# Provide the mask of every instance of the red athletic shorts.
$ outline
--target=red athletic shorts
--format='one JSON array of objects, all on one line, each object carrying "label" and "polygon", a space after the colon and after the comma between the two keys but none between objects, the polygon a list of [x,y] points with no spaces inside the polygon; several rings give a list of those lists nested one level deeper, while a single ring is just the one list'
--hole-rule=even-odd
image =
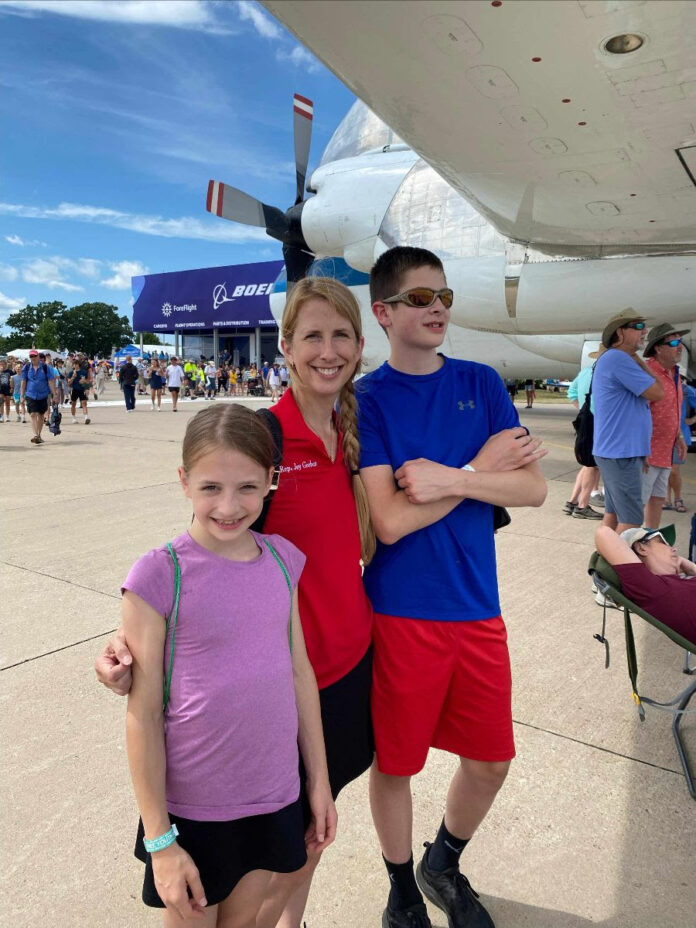
[{"label": "red athletic shorts", "polygon": [[384,774],[409,776],[423,769],[430,746],[473,760],[495,762],[511,760],[515,754],[511,709],[511,674],[505,625],[501,617],[478,621],[436,621],[399,617],[374,613],[374,648],[372,710],[378,767]]}]

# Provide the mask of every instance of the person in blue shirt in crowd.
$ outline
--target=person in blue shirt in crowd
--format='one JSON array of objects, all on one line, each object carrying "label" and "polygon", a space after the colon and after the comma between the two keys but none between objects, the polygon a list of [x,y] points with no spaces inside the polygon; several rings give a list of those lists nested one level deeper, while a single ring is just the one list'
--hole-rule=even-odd
[{"label": "person in blue shirt in crowd", "polygon": [[[389,338],[390,360],[356,383],[361,451],[360,469],[379,545],[363,579],[375,611],[372,707],[376,749],[370,787],[373,816],[391,886],[382,928],[429,928],[430,923],[420,890],[447,914],[452,928],[491,928],[493,922],[458,866],[460,854],[483,820],[505,778],[514,752],[511,712],[511,680],[505,628],[500,612],[496,575],[493,506],[541,506],[547,491],[537,460],[546,453],[519,423],[518,415],[497,372],[483,364],[449,359],[439,353],[449,323],[453,294],[447,285],[440,259],[421,248],[397,247],[382,254],[369,275],[373,313]],[[430,746],[456,754],[460,761],[449,789],[442,824],[414,874],[412,847],[412,803],[410,777],[423,768]]]},{"label": "person in blue shirt in crowd", "polygon": [[[566,514],[575,518],[601,520],[603,516],[590,506],[591,495],[598,490],[600,476],[599,469],[595,467],[580,466],[570,498],[564,503],[563,510]],[[582,409],[586,396],[589,391],[594,371],[594,364],[581,370],[569,386],[566,396],[577,409]],[[588,355],[592,359],[596,359],[606,350],[602,345],[599,350]],[[594,403],[591,395],[590,400],[590,409],[594,413]]]},{"label": "person in blue shirt in crowd", "polygon": [[629,307],[612,317],[604,328],[601,341],[606,351],[596,362],[593,382],[594,426],[593,454],[601,473],[605,496],[604,524],[620,533],[631,527],[639,527],[643,521],[642,482],[645,459],[650,454],[652,426],[649,402],[663,399],[664,390],[638,353],[645,339],[645,318]]},{"label": "person in blue shirt in crowd", "polygon": [[33,433],[31,442],[35,444],[42,444],[41,432],[44,424],[44,418],[48,408],[48,396],[52,397],[54,404],[58,401],[53,374],[53,368],[49,369],[45,362],[40,363],[39,354],[35,348],[29,351],[29,362],[22,368],[21,398],[26,401],[26,408],[30,415]]}]

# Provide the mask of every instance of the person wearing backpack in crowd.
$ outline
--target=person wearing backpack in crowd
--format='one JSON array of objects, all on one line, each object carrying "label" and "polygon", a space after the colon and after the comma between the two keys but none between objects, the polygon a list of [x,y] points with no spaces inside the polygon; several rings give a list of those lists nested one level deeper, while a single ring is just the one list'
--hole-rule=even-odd
[{"label": "person wearing backpack in crowd", "polygon": [[203,371],[205,379],[205,400],[213,400],[216,398],[217,388],[217,369],[213,361],[209,360],[204,366]]},{"label": "person wearing backpack in crowd", "polygon": [[[329,783],[315,676],[308,660],[298,608],[297,586],[306,556],[281,535],[251,532],[273,478],[274,444],[266,423],[245,407],[234,405],[201,410],[187,425],[179,474],[182,489],[192,503],[193,521],[186,532],[137,560],[122,586],[122,623],[135,659],[126,720],[128,758],[141,821],[134,854],[146,864],[142,895],[145,905],[163,909],[164,927],[205,925],[209,928],[273,928],[273,922],[260,915],[273,883],[289,892],[293,874],[305,868],[309,850],[319,854],[335,838],[336,814]],[[299,755],[306,770],[307,821],[300,801]]]},{"label": "person wearing backpack in crowd", "polygon": [[[577,476],[569,499],[565,502],[563,510],[566,514],[578,519],[601,520],[604,516],[590,506],[591,495],[598,490],[600,478],[599,469],[595,466],[581,466]],[[581,370],[571,383],[567,392],[567,397],[576,409],[582,409],[591,384],[594,368],[594,364]],[[588,357],[596,360],[606,349],[602,346],[598,351],[590,353]],[[593,398],[590,397],[590,408],[593,413]]]},{"label": "person wearing backpack in crowd", "polygon": [[119,382],[122,388],[127,413],[135,411],[136,401],[135,391],[139,376],[138,368],[133,364],[131,356],[127,355],[124,363],[121,367],[118,374]]},{"label": "person wearing backpack in crowd", "polygon": [[[375,609],[372,711],[376,749],[370,784],[371,809],[391,887],[382,921],[383,928],[430,928],[422,893],[446,913],[450,927],[492,928],[493,921],[459,867],[460,856],[485,818],[507,774],[515,752],[511,708],[511,677],[506,631],[499,604],[494,537],[494,506],[542,506],[547,489],[537,461],[546,453],[522,426],[499,375],[487,365],[447,358],[440,353],[450,319],[453,291],[448,288],[440,258],[423,248],[399,247],[383,252],[369,273],[373,314],[389,339],[390,359],[356,383],[361,451],[360,469],[379,546],[365,573],[365,587]],[[411,777],[423,768],[431,746],[458,756],[458,765],[448,791],[442,823],[413,874]]]},{"label": "person wearing backpack in crowd", "polygon": [[92,380],[92,373],[88,363],[83,357],[78,355],[73,362],[72,372],[68,380],[68,385],[70,392],[72,422],[76,424],[78,420],[76,415],[78,402],[84,419],[84,424],[90,424],[91,420],[88,413],[88,396]]},{"label": "person wearing backpack in crowd", "polygon": [[[651,328],[644,353],[649,371],[663,387],[663,398],[650,401],[650,413],[652,421],[652,431],[649,455],[646,459],[643,477],[644,524],[650,528],[657,529],[660,525],[662,510],[668,495],[668,486],[674,457],[684,462],[687,451],[681,428],[683,397],[678,365],[681,358],[683,345],[681,338],[690,331],[674,327],[668,321]],[[686,511],[683,500],[679,499],[680,511]]]},{"label": "person wearing backpack in crowd", "polygon": [[35,444],[44,443],[41,434],[44,424],[44,417],[48,407],[48,397],[52,397],[53,402],[57,404],[57,394],[55,388],[55,379],[50,377],[47,366],[39,363],[39,352],[32,348],[29,352],[29,362],[22,368],[21,398],[25,401],[31,420],[33,435],[30,441]]},{"label": "person wearing backpack in crowd", "polygon": [[[287,301],[281,325],[282,349],[293,376],[293,385],[272,409],[282,437],[280,476],[262,531],[283,535],[308,557],[299,582],[299,608],[307,649],[318,684],[332,795],[336,798],[346,785],[368,770],[375,756],[370,715],[372,610],[362,584],[361,559],[368,563],[375,548],[365,493],[358,472],[359,452],[353,379],[359,372],[363,343],[361,310],[351,291],[339,282],[329,278],[307,278],[295,284]],[[282,887],[272,885],[261,915],[280,928],[299,928],[319,855],[310,849],[308,865],[295,875],[289,901]],[[99,655],[95,665],[100,681],[122,695],[130,686],[130,656],[122,634],[115,635]]]}]

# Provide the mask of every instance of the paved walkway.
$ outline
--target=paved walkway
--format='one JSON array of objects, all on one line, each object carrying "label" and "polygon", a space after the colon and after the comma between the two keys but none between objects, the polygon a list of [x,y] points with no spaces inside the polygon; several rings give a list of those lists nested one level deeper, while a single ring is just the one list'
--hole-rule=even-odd
[{"label": "paved walkway", "polygon": [[[2,643],[0,685],[3,727],[3,903],[0,923],[15,928],[95,928],[157,926],[161,920],[139,902],[141,866],[131,855],[137,815],[126,767],[123,725],[125,704],[95,684],[92,659],[119,620],[119,585],[136,556],[182,531],[190,511],[175,479],[185,422],[204,403],[181,401],[179,415],[151,413],[143,402],[128,416],[111,384],[106,405],[93,404],[90,426],[64,419],[63,435],[31,446],[29,424],[0,424],[2,471]],[[696,804],[687,795],[665,714],[652,712],[642,725],[637,718],[626,673],[621,616],[609,614],[612,663],[605,671],[602,647],[592,637],[600,628],[601,611],[593,601],[585,568],[592,546],[593,523],[568,518],[560,511],[576,472],[571,445],[571,409],[556,404],[520,411],[524,422],[544,438],[551,452],[543,463],[550,495],[543,509],[514,512],[512,524],[497,538],[504,613],[509,627],[515,681],[514,714],[518,755],[507,783],[484,826],[465,853],[464,867],[501,928],[687,928],[695,923],[696,885],[694,878]],[[319,871],[307,915],[308,928],[379,926],[387,884],[370,823],[365,778],[346,789],[339,802],[340,836]],[[415,854],[438,826],[453,759],[433,751],[424,772],[415,778]],[[684,684],[680,653],[650,628],[638,628],[644,688],[670,695]],[[688,456],[684,496],[689,509],[696,507],[696,456]],[[684,554],[690,516],[674,514]],[[696,757],[696,720],[692,716],[685,729]],[[444,928],[445,919],[432,909],[433,925]]]}]

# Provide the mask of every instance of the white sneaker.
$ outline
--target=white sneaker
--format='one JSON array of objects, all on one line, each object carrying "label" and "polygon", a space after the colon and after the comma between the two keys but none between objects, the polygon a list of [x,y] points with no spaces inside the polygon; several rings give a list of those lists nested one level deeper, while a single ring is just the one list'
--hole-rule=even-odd
[{"label": "white sneaker", "polygon": [[598,591],[595,597],[595,602],[602,607],[606,606],[606,608],[621,609],[622,607],[614,601],[611,597],[604,594]]},{"label": "white sneaker", "polygon": [[158,406],[157,409],[158,412],[161,412],[162,411],[162,407],[160,406]]},{"label": "white sneaker", "polygon": [[21,422],[22,420],[22,423],[26,424],[26,416],[23,416]]},{"label": "white sneaker", "polygon": [[16,421],[18,422],[22,422],[21,417],[18,413],[16,416]]},{"label": "white sneaker", "polygon": [[89,416],[86,416],[84,422],[85,425],[90,424],[91,420]]},{"label": "white sneaker", "polygon": [[0,415],[0,423],[4,421],[3,417],[4,416]]},{"label": "white sneaker", "polygon": [[590,497],[590,501],[596,505],[604,507],[605,503],[605,494],[601,491],[597,490],[591,492]]},{"label": "white sneaker", "polygon": [[156,407],[155,404],[152,404],[150,408],[151,408],[151,411],[155,411]]},{"label": "white sneaker", "polygon": [[73,416],[72,419],[72,423],[77,424],[78,420],[77,417]]}]

